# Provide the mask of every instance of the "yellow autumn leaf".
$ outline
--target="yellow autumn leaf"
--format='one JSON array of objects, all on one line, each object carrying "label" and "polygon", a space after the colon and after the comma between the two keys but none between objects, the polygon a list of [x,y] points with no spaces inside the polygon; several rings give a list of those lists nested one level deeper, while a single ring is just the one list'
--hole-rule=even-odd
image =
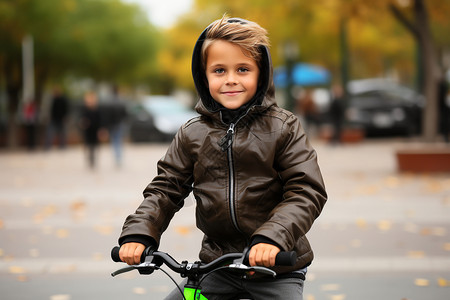
[{"label": "yellow autumn leaf", "polygon": [[379,229],[383,231],[387,231],[391,229],[392,225],[392,222],[388,220],[383,220],[379,221],[377,225]]},{"label": "yellow autumn leaf", "polygon": [[86,208],[86,203],[84,201],[80,201],[78,200],[73,202],[72,202],[70,206],[70,208],[72,211],[76,211],[85,210]]},{"label": "yellow autumn leaf", "polygon": [[62,239],[63,238],[67,238],[69,235],[69,231],[66,229],[59,229],[56,231],[56,235],[57,237]]},{"label": "yellow autumn leaf", "polygon": [[28,281],[28,277],[24,275],[20,275],[16,277],[17,281],[22,282],[24,282]]},{"label": "yellow autumn leaf", "polygon": [[415,278],[414,284],[417,286],[422,286],[420,287],[429,286],[429,280],[427,279],[421,278],[417,278],[416,280]]},{"label": "yellow autumn leaf", "polygon": [[175,229],[176,232],[181,235],[188,235],[190,232],[190,228],[189,228],[185,226],[177,226]]},{"label": "yellow autumn leaf", "polygon": [[133,293],[138,295],[142,295],[146,294],[146,289],[141,287],[137,287],[133,288]]},{"label": "yellow autumn leaf", "polygon": [[445,251],[450,251],[450,243],[444,243],[444,246],[443,247]]},{"label": "yellow autumn leaf", "polygon": [[441,287],[446,287],[450,286],[450,280],[447,280],[443,278],[438,278],[438,285]]},{"label": "yellow autumn leaf", "polygon": [[357,226],[362,229],[366,229],[368,225],[367,226],[367,222],[366,220],[362,218],[358,218],[356,221]]},{"label": "yellow autumn leaf", "polygon": [[399,178],[394,176],[388,176],[384,181],[387,186],[391,188],[394,188],[399,186],[401,182]]},{"label": "yellow autumn leaf", "polygon": [[423,251],[409,251],[407,255],[410,258],[424,258],[425,256],[425,252]]},{"label": "yellow autumn leaf", "polygon": [[10,266],[9,269],[9,273],[14,274],[22,274],[26,273],[25,269],[23,267],[17,266]]}]

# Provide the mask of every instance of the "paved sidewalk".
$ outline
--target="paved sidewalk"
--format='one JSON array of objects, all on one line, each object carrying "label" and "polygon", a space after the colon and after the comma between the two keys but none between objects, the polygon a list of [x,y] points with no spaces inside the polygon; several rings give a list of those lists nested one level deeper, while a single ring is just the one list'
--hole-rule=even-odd
[{"label": "paved sidewalk", "polygon": [[[156,173],[156,162],[164,153],[167,145],[128,145],[125,149],[125,161],[122,169],[115,168],[111,149],[106,145],[100,149],[99,164],[96,170],[87,169],[82,149],[74,146],[63,151],[0,153],[0,290],[4,299],[51,299],[55,300],[94,299],[162,299],[172,288],[171,282],[161,272],[147,277],[130,274],[117,278],[110,278],[109,273],[120,266],[109,261],[109,250],[115,244],[125,217],[135,209],[142,199],[142,190]],[[380,140],[334,147],[313,140],[329,194],[329,201],[309,234],[316,258],[308,273],[304,300],[327,300],[424,299],[449,300],[450,294],[450,174],[399,174],[396,169],[395,149],[403,144],[399,141]],[[163,237],[161,250],[168,251],[177,259],[196,260],[202,235],[195,228],[193,199],[189,197],[185,206],[176,216]]]}]

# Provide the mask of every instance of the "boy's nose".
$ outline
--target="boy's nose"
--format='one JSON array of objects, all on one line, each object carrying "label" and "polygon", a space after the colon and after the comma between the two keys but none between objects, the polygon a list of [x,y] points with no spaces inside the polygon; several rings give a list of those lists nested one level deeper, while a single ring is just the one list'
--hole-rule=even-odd
[{"label": "boy's nose", "polygon": [[237,78],[235,74],[229,73],[227,76],[226,80],[226,84],[233,85],[237,84],[238,83]]}]

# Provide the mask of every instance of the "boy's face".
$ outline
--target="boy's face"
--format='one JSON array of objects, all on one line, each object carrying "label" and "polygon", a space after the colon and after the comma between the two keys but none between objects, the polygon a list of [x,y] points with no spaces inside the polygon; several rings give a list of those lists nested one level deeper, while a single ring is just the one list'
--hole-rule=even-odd
[{"label": "boy's face", "polygon": [[255,60],[245,55],[241,47],[224,40],[217,40],[212,43],[207,50],[206,75],[211,96],[218,102],[228,109],[236,109],[251,100],[257,91],[259,75],[259,69]]}]

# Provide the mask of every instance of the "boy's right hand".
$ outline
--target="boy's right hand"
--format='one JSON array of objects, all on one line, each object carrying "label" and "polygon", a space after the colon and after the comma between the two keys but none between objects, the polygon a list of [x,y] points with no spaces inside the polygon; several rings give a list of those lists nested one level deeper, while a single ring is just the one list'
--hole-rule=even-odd
[{"label": "boy's right hand", "polygon": [[146,247],[143,244],[134,242],[129,242],[131,243],[126,243],[124,244],[120,247],[119,256],[121,260],[129,265],[141,264],[141,256],[144,251]]}]

